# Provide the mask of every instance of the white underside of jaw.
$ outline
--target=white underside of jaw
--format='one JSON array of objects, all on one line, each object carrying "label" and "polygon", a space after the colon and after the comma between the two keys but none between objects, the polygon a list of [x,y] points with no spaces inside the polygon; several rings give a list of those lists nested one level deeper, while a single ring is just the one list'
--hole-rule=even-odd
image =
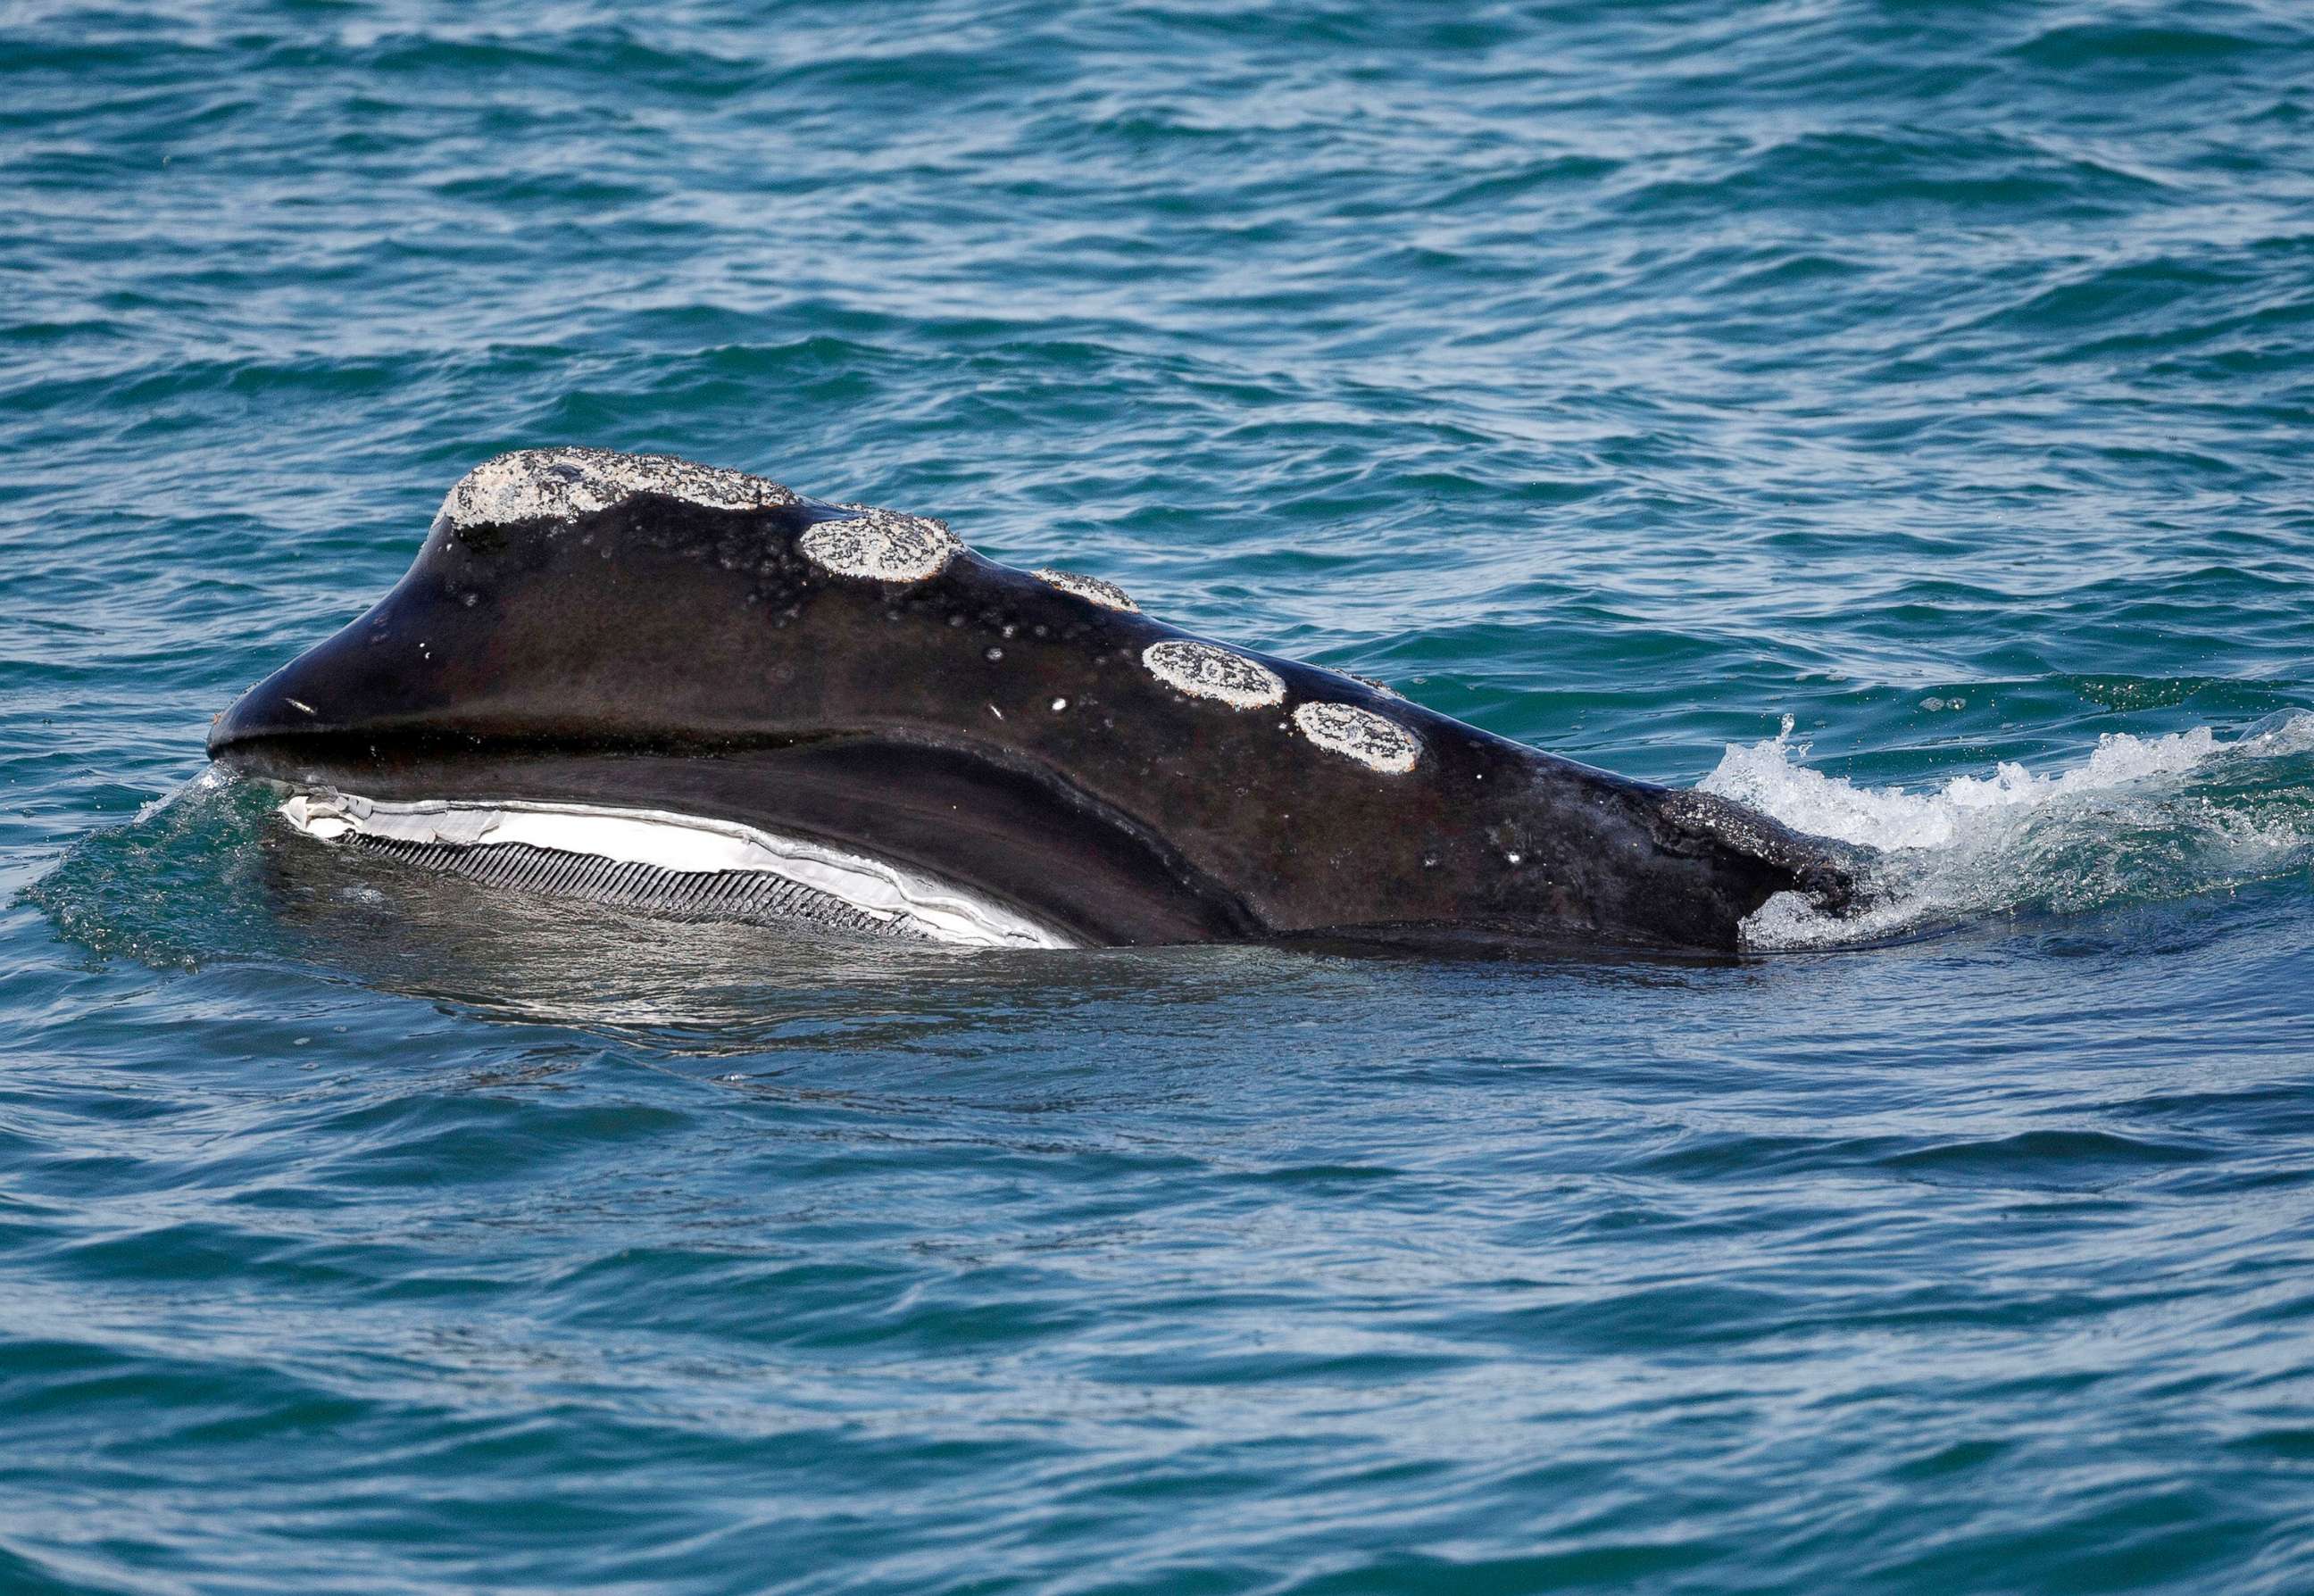
[{"label": "white underside of jaw", "polygon": [[327,842],[358,835],[400,842],[480,848],[516,844],[685,873],[753,871],[773,875],[837,898],[865,915],[940,942],[960,946],[1017,948],[1064,948],[1080,946],[1074,939],[972,891],[888,861],[726,821],[660,811],[533,802],[381,801],[328,790],[296,793],[281,805],[278,812],[296,831]]}]

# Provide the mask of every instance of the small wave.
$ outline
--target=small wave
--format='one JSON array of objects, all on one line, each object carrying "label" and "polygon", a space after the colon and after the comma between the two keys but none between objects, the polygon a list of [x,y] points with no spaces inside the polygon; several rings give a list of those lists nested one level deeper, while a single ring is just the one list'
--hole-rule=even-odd
[{"label": "small wave", "polygon": [[1790,718],[1773,739],[1729,748],[1700,789],[1746,803],[1800,831],[1879,850],[1870,871],[1877,905],[1847,920],[1822,914],[1796,894],[1774,897],[1744,928],[1750,946],[1787,949],[1875,940],[2004,913],[2067,913],[2234,887],[2291,873],[2314,863],[2314,711],[2292,709],[2269,717],[2229,743],[2207,727],[2150,737],[2106,733],[2083,764],[2051,774],[2003,762],[1988,776],[1957,775],[1930,790],[1866,787],[1806,767],[1806,745],[1792,743]]}]

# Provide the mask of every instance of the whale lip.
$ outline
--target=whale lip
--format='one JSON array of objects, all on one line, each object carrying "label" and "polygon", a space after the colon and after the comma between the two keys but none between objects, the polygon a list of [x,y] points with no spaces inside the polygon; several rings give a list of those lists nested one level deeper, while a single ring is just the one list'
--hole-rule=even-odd
[{"label": "whale lip", "polygon": [[742,741],[676,742],[563,736],[536,738],[449,733],[423,726],[281,734],[261,711],[220,739],[219,765],[291,792],[359,794],[367,813],[393,815],[402,808],[645,817],[706,833],[774,837],[781,851],[839,852],[907,878],[933,881],[1050,934],[1052,946],[1148,945],[1236,939],[1261,934],[1259,920],[1238,895],[1172,848],[1165,837],[1038,771],[967,746],[853,731]]},{"label": "whale lip", "polygon": [[841,906],[836,920],[879,932],[958,946],[1052,949],[1079,946],[1072,936],[989,897],[924,872],[902,869],[879,859],[746,824],[676,812],[585,804],[427,799],[383,802],[330,788],[296,788],[277,811],[293,829],[323,842],[361,845],[455,873],[540,891],[571,890],[599,902],[638,901],[666,911],[737,906],[782,888],[790,905],[799,895]]}]

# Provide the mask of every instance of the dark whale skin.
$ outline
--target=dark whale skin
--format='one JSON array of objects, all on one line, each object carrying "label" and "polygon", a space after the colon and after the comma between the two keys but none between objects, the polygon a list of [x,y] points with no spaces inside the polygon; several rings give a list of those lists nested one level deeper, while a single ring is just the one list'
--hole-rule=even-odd
[{"label": "dark whale skin", "polygon": [[[1241,649],[1285,683],[1285,702],[1250,710],[1183,693],[1143,664],[1151,643],[1189,635],[959,549],[935,575],[905,583],[835,574],[799,551],[799,533],[851,510],[808,502],[727,509],[647,490],[587,514],[476,525],[439,517],[406,576],[367,613],[252,688],[213,726],[208,750],[221,764],[284,781],[384,798],[552,799],[711,816],[891,858],[989,894],[1091,944],[1153,944],[1363,933],[1391,939],[1734,950],[1741,921],[1776,892],[1799,892],[1838,910],[1854,891],[1844,851],[1726,800],[1629,780],[1503,739],[1340,674]],[[1295,730],[1291,711],[1308,701],[1356,705],[1413,734],[1421,747],[1414,770],[1396,774],[1319,745]]]}]

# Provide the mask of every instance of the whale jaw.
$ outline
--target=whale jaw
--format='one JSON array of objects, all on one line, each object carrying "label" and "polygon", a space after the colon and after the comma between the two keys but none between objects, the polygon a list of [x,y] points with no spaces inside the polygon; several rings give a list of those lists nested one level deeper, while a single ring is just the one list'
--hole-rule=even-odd
[{"label": "whale jaw", "polygon": [[734,919],[974,948],[1063,948],[1079,945],[1066,933],[952,882],[869,856],[711,817],[587,805],[436,799],[386,802],[322,789],[294,792],[278,807],[281,818],[305,836],[498,886],[687,918]]}]

